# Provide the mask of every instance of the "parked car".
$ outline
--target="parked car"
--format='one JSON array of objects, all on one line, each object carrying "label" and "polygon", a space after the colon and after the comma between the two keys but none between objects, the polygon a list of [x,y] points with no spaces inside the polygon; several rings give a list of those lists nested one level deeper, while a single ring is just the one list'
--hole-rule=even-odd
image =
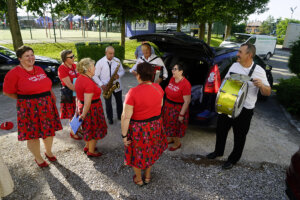
[{"label": "parked car", "polygon": [[[19,61],[17,57],[15,52],[5,47],[1,46],[0,47],[0,86],[2,86],[4,79],[5,76],[7,72],[19,64]],[[47,75],[54,83],[58,81],[58,76],[57,74],[60,64],[57,60],[50,58],[42,56],[39,56],[35,55],[35,60],[36,58],[35,65],[39,66],[44,69],[44,70]]]},{"label": "parked car", "polygon": [[295,200],[300,199],[300,147],[299,150],[292,156],[290,165],[286,172],[286,181],[285,179],[286,185],[286,193],[290,200]]},{"label": "parked car", "polygon": [[[171,68],[178,62],[182,62],[186,64],[187,68],[187,78],[190,82],[192,86],[192,100],[190,106],[190,123],[203,124],[209,124],[214,121],[216,115],[215,110],[215,105],[216,93],[204,93],[204,88],[208,86],[205,83],[208,76],[210,76],[210,70],[212,66],[217,65],[222,79],[224,78],[231,65],[236,61],[237,49],[227,48],[212,48],[201,40],[194,38],[183,33],[170,33],[168,34],[160,33],[152,34],[137,35],[130,38],[131,39],[136,39],[139,41],[149,41],[155,44],[163,54],[162,58],[168,71],[169,77],[165,82],[165,86],[167,85],[172,75]],[[272,67],[264,63],[262,59],[257,56],[256,55],[254,61],[266,70],[267,76],[271,86],[273,83],[273,79],[271,71]],[[210,111],[205,115],[200,115],[206,111]]]},{"label": "parked car", "polygon": [[274,54],[276,46],[277,38],[272,36],[264,35],[247,34],[243,33],[235,33],[220,44],[220,47],[235,48],[235,47],[239,48],[241,44],[248,43],[255,45],[256,49],[256,54],[260,56],[266,60],[269,60],[272,55]]}]

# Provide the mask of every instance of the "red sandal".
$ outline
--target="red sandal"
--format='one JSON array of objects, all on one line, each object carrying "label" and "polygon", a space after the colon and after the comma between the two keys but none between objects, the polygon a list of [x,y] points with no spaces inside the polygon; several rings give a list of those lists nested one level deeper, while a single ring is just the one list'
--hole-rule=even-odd
[{"label": "red sandal", "polygon": [[39,164],[35,158],[35,161],[40,168],[48,167],[49,165],[45,160],[43,163]]},{"label": "red sandal", "polygon": [[[136,175],[133,176],[133,181],[137,186],[141,187],[145,184],[144,183],[142,179],[139,181],[135,181]],[[140,184],[138,183],[142,182],[142,184]]]},{"label": "red sandal", "polygon": [[46,153],[45,151],[45,155],[49,161],[53,162],[57,161],[57,158],[55,156],[51,157],[46,154]]},{"label": "red sandal", "polygon": [[74,136],[70,131],[70,137],[75,140],[82,140],[82,137],[78,136],[78,138],[74,137]]},{"label": "red sandal", "polygon": [[[88,152],[88,148],[86,147],[85,146],[83,150],[85,154],[86,153]],[[96,146],[95,149],[96,152],[98,150]]]},{"label": "red sandal", "polygon": [[99,157],[103,155],[101,152],[95,153],[87,152],[87,156],[90,157]]},{"label": "red sandal", "polygon": [[171,147],[170,146],[169,151],[175,151],[180,148],[181,148],[181,144],[176,147]]}]

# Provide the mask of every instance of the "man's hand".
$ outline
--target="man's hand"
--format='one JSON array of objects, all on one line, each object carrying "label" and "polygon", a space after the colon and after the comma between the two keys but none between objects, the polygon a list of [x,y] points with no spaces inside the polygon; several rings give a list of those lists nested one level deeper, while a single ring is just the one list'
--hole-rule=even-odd
[{"label": "man's hand", "polygon": [[155,82],[155,83],[159,84],[164,80],[162,78],[158,78]]},{"label": "man's hand", "polygon": [[256,87],[260,88],[263,87],[263,83],[262,82],[260,79],[255,78],[253,79],[253,83]]},{"label": "man's hand", "polygon": [[119,75],[117,73],[115,76],[115,79],[119,79]]}]

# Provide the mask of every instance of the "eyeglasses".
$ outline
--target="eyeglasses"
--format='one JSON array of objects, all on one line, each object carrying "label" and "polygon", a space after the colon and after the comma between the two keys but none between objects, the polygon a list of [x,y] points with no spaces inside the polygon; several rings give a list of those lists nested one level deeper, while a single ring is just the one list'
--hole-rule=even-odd
[{"label": "eyeglasses", "polygon": [[178,70],[178,68],[172,68],[172,71],[174,71]]},{"label": "eyeglasses", "polygon": [[73,55],[68,57],[66,57],[72,59],[76,56]]}]

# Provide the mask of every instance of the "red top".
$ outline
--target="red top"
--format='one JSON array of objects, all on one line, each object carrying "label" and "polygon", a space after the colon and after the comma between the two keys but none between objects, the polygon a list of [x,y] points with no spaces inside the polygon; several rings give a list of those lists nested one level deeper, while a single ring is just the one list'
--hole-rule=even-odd
[{"label": "red top", "polygon": [[175,79],[176,78],[172,77],[167,87],[165,88],[166,96],[169,100],[180,103],[184,103],[183,95],[184,96],[189,95],[191,95],[191,85],[187,79],[185,78],[184,78],[176,84]]},{"label": "red top", "polygon": [[92,100],[100,99],[101,91],[101,90],[94,81],[90,78],[80,74],[75,83],[75,89],[77,98],[81,101],[84,101],[84,93],[94,93]]},{"label": "red top", "polygon": [[47,76],[44,71],[41,67],[35,66],[34,65],[33,70],[29,71],[27,71],[23,68],[20,66],[16,66],[7,73],[4,79],[3,91],[6,93],[11,94],[17,94],[26,95],[37,94],[45,92],[50,91],[52,86],[52,82]]},{"label": "red top", "polygon": [[152,83],[152,85],[144,84],[139,84],[139,85],[135,87],[130,89],[125,98],[125,104],[129,105],[134,106],[133,110],[133,114],[131,118],[135,120],[144,120],[161,114],[161,106],[164,93],[163,89],[158,85],[160,84]]},{"label": "red top", "polygon": [[72,68],[70,68],[66,66],[63,63],[58,69],[58,75],[60,79],[63,86],[66,86],[62,79],[68,76],[70,77],[71,83],[73,83],[73,78],[77,78],[78,77],[78,73],[76,71],[76,64],[72,64]]}]

